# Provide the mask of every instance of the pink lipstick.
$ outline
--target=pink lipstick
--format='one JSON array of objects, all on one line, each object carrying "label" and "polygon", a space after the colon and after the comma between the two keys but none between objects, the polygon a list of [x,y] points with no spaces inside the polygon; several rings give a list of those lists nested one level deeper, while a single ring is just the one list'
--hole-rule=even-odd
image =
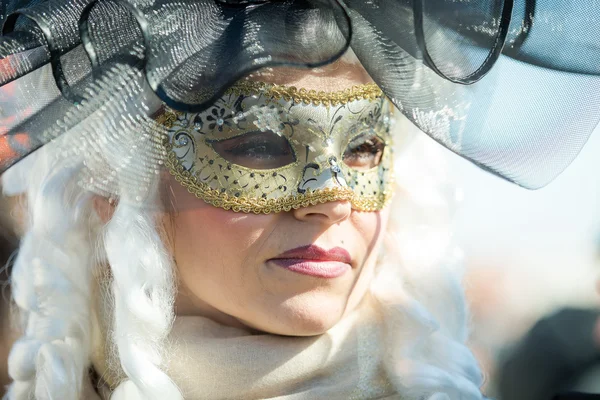
[{"label": "pink lipstick", "polygon": [[344,248],[337,247],[327,250],[315,245],[309,245],[296,248],[285,252],[272,259],[268,260],[279,266],[294,272],[311,276],[330,279],[339,277],[351,269],[351,265],[352,259],[349,253]]}]

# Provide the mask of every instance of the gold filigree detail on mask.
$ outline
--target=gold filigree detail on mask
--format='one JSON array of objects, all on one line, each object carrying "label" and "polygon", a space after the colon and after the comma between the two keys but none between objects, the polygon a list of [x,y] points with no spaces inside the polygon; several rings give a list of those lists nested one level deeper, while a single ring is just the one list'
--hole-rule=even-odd
[{"label": "gold filigree detail on mask", "polygon": [[164,127],[164,128],[168,129],[172,128],[174,124],[177,119],[177,115],[174,111],[170,110],[164,110],[156,119],[156,123],[160,126]]},{"label": "gold filigree detail on mask", "polygon": [[226,92],[227,94],[232,93],[236,95],[246,94],[253,95],[263,95],[275,99],[282,99],[286,101],[292,101],[298,104],[302,103],[307,104],[331,106],[346,104],[358,100],[374,100],[383,96],[382,90],[375,83],[354,86],[348,89],[332,92],[309,90],[292,86],[286,86],[254,81],[249,81],[245,80],[237,83]]}]

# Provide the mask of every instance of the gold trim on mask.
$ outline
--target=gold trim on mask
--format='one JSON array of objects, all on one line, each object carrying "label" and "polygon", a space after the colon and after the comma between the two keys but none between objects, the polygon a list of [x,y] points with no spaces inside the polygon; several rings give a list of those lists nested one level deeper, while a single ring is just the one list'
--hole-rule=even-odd
[{"label": "gold trim on mask", "polygon": [[292,86],[286,86],[246,80],[237,83],[225,92],[228,94],[232,93],[236,95],[246,94],[249,95],[258,95],[263,94],[264,96],[287,101],[293,101],[297,104],[302,103],[307,104],[331,106],[346,104],[358,100],[374,100],[383,96],[382,90],[375,83],[354,86],[348,89],[332,92],[309,90]]},{"label": "gold trim on mask", "polygon": [[[235,84],[225,92],[225,94],[244,95],[262,95],[274,99],[282,99],[286,101],[293,101],[297,104],[301,103],[306,104],[330,106],[345,104],[358,100],[374,100],[383,97],[383,92],[375,83],[354,86],[348,89],[332,92],[309,90],[292,86],[284,86],[255,81],[242,81]],[[170,110],[158,116],[157,122],[165,127],[170,128],[176,120],[178,114],[184,114],[181,112]]]}]

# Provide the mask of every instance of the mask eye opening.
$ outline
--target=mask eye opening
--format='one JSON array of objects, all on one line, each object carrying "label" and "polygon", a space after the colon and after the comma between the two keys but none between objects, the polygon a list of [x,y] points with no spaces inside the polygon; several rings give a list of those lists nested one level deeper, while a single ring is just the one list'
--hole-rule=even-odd
[{"label": "mask eye opening", "polygon": [[382,162],[385,152],[387,146],[385,140],[375,133],[373,132],[365,132],[358,135],[349,142],[343,155],[343,161],[346,166],[354,170],[364,172],[378,168]]},{"label": "mask eye opening", "polygon": [[231,138],[223,139],[206,139],[205,143],[209,146],[220,156],[228,162],[238,166],[256,170],[269,170],[284,167],[297,161],[296,154],[289,140],[284,136],[269,130],[248,132]]}]

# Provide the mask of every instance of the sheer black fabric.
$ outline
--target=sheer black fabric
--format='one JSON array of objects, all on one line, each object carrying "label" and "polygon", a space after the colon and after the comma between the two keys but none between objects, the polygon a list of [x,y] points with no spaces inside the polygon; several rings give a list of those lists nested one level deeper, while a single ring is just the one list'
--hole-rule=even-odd
[{"label": "sheer black fabric", "polygon": [[[135,152],[146,157],[139,165],[118,161],[111,169],[126,172],[133,185],[157,171],[165,154],[154,139],[141,144],[140,138],[152,138],[162,129],[150,118],[164,103],[183,112],[207,109],[231,84],[251,72],[272,66],[317,67],[334,61],[351,47],[371,76],[404,115],[435,140],[483,168],[523,186],[533,189],[547,184],[574,159],[597,124],[600,113],[600,6],[596,0],[488,0],[466,1],[440,0],[298,0],[294,1],[188,0],[48,0],[44,1],[0,0],[0,19],[4,23],[0,44],[0,173],[47,142],[62,138],[66,154],[77,149],[101,159],[94,151],[99,145],[132,146],[132,159]],[[87,178],[103,192],[118,191],[109,182],[99,183],[97,170]]]},{"label": "sheer black fabric", "polygon": [[[541,188],[565,169],[578,153],[597,124],[600,111],[600,8],[595,1],[516,1],[508,14],[510,1],[479,1],[475,2],[423,1],[423,36],[420,40],[414,29],[416,14],[411,1],[375,2],[348,0],[355,34],[351,46],[375,80],[408,118],[437,141],[483,168],[528,188]],[[503,54],[497,53],[499,46],[503,46]]]}]

